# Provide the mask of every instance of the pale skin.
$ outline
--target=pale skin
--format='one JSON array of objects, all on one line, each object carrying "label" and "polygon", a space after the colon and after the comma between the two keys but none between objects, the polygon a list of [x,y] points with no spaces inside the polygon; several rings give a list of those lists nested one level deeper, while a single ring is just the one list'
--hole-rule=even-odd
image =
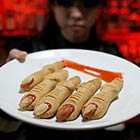
[{"label": "pale skin", "polygon": [[100,8],[99,7],[89,8],[84,8],[84,7],[80,5],[80,3],[76,1],[72,6],[68,7],[61,6],[56,4],[57,5],[53,5],[52,7],[56,21],[59,26],[61,30],[62,35],[69,41],[75,43],[79,43],[83,42],[89,38],[91,28],[95,23],[97,19],[97,13]]},{"label": "pale skin", "polygon": [[[52,11],[54,14],[55,19],[57,23],[60,28],[62,34],[69,42],[76,43],[81,43],[87,40],[89,37],[91,29],[95,24],[101,12],[101,6],[99,5],[95,7],[86,8],[80,4],[80,1],[76,0],[71,6],[67,7],[62,6],[55,3],[56,4],[52,5]],[[27,52],[16,49],[12,49],[9,53],[9,55],[7,59],[7,62],[13,59],[16,59],[20,61],[20,62],[24,62],[26,58],[27,54]]]},{"label": "pale skin", "polygon": [[6,62],[8,62],[13,59],[16,59],[21,62],[24,62],[28,53],[26,51],[22,51],[15,48],[13,49],[9,52],[8,58],[7,56]]}]

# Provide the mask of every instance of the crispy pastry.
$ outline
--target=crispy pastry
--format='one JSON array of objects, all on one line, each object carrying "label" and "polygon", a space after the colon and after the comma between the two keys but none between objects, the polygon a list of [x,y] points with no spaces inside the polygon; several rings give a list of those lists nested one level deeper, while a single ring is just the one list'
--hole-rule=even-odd
[{"label": "crispy pastry", "polygon": [[20,86],[20,91],[28,91],[30,90],[36,85],[43,80],[44,76],[45,76],[50,73],[54,72],[65,67],[64,63],[62,62],[64,61],[57,61],[57,62],[43,66],[41,70],[35,72],[25,78],[22,82]]},{"label": "crispy pastry", "polygon": [[100,88],[101,84],[101,80],[99,78],[95,78],[97,79],[90,80],[87,82],[82,83],[82,84],[78,87],[76,92],[66,99],[66,100],[59,108],[56,115],[56,120],[59,121],[73,120],[77,118],[79,115],[81,111],[82,107],[87,100]]},{"label": "crispy pastry", "polygon": [[44,80],[39,83],[39,84],[34,87],[23,96],[19,104],[20,108],[20,109],[27,110],[33,110],[35,105],[44,95],[48,93],[53,89],[54,89],[57,83],[61,81],[66,80],[68,77],[68,71],[63,69],[61,70],[59,70],[53,73],[51,73],[46,76],[45,76]]},{"label": "crispy pastry", "polygon": [[123,86],[123,80],[120,78],[116,78],[109,83],[104,84],[101,88],[100,92],[90,98],[87,103],[83,106],[82,112],[82,116],[84,120],[90,120],[99,119],[103,117],[107,111],[110,104],[114,99],[118,97],[118,95],[121,90]]},{"label": "crispy pastry", "polygon": [[53,90],[42,98],[39,102],[40,103],[37,103],[34,110],[34,114],[36,117],[43,118],[49,118],[54,116],[55,115],[58,108],[64,101],[64,100],[70,96],[77,87],[80,84],[81,80],[79,76],[75,76],[65,81],[61,82],[57,84],[54,90]]}]

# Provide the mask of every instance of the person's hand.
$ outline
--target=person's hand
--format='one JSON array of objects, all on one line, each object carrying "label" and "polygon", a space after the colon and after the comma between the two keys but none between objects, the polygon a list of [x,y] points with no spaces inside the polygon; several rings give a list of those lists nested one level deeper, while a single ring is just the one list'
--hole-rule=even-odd
[{"label": "person's hand", "polygon": [[27,52],[16,49],[12,49],[9,53],[8,58],[7,56],[6,62],[8,62],[13,59],[16,59],[20,62],[24,62],[26,58],[27,54]]}]

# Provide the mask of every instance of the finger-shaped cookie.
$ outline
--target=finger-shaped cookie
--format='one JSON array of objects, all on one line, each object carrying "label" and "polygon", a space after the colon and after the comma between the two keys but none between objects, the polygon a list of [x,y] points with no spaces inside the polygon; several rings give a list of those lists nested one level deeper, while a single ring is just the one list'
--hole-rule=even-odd
[{"label": "finger-shaped cookie", "polygon": [[63,61],[57,61],[57,62],[43,66],[42,69],[39,70],[31,74],[24,79],[20,85],[20,90],[23,91],[28,91],[30,90],[36,85],[43,80],[44,76],[48,74],[56,71],[65,67]]},{"label": "finger-shaped cookie", "polygon": [[78,90],[64,101],[64,102],[59,108],[56,114],[56,117],[57,121],[61,121],[72,120],[76,119],[79,115],[81,111],[82,107],[87,100],[100,88],[101,84],[101,80],[97,78],[96,79],[90,80],[87,82],[82,83],[77,89]]},{"label": "finger-shaped cookie", "polygon": [[119,78],[116,78],[109,83],[104,84],[101,88],[100,92],[90,98],[84,106],[83,105],[82,112],[82,116],[84,120],[88,120],[99,119],[103,117],[107,111],[111,102],[116,98],[117,98],[119,93],[123,87],[123,79]]},{"label": "finger-shaped cookie", "polygon": [[66,80],[68,77],[68,71],[63,69],[61,70],[59,70],[53,73],[51,73],[46,76],[45,76],[44,80],[39,83],[39,84],[34,87],[24,95],[20,101],[19,105],[20,109],[29,110],[33,110],[35,105],[44,95],[48,93],[53,89],[54,89],[57,83],[61,81]]},{"label": "finger-shaped cookie", "polygon": [[70,96],[77,87],[80,84],[81,80],[79,76],[75,76],[65,81],[61,82],[57,84],[54,90],[53,90],[42,98],[39,102],[40,103],[37,103],[34,110],[34,114],[36,117],[43,118],[49,118],[54,116],[55,115],[58,108],[64,101],[64,100]]}]

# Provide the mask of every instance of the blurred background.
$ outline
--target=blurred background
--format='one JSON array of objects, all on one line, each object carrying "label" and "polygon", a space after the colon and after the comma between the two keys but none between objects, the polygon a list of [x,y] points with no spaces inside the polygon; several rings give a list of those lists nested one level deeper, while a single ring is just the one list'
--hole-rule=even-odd
[{"label": "blurred background", "polygon": [[[119,47],[125,58],[136,63],[140,63],[140,56],[139,58],[140,50],[140,0],[108,0],[108,1],[104,10],[104,14],[102,18],[100,20],[97,28],[99,35],[101,39],[116,43]],[[4,45],[4,41],[7,41],[7,38],[15,36],[21,36],[25,37],[38,35],[42,32],[44,28],[47,23],[47,20],[49,16],[49,5],[48,0],[0,0],[0,45],[1,50],[0,61],[1,64],[5,57],[3,53],[1,52],[5,50],[1,47],[2,46]]]},{"label": "blurred background", "polygon": [[[126,59],[138,64],[140,63],[140,0],[108,0],[108,1],[105,7],[103,16],[100,19],[97,28],[98,33],[101,39],[110,42],[115,42],[118,46],[121,52]],[[21,36],[26,38],[30,36],[38,36],[43,30],[46,24],[49,17],[49,12],[50,10],[48,0],[0,0],[0,50],[1,48],[0,55],[0,65],[4,61],[7,56],[3,47],[5,42],[11,37]]]}]

